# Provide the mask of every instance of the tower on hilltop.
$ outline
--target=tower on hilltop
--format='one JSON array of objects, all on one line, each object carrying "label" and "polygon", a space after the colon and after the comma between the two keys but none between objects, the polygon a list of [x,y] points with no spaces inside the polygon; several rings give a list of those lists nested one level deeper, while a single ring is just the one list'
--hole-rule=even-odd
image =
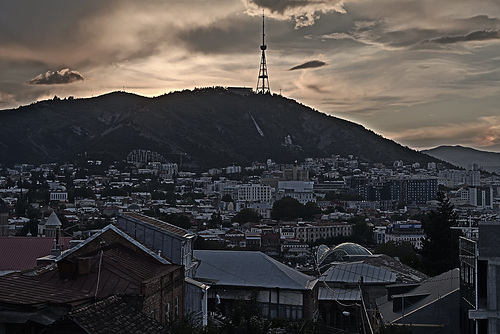
[{"label": "tower on hilltop", "polygon": [[270,90],[268,77],[266,60],[265,51],[268,48],[265,44],[265,34],[264,27],[265,29],[264,20],[264,11],[262,16],[263,20],[262,31],[262,44],[260,48],[262,52],[260,66],[258,79],[256,92],[258,93],[256,94],[265,94],[270,93]]}]

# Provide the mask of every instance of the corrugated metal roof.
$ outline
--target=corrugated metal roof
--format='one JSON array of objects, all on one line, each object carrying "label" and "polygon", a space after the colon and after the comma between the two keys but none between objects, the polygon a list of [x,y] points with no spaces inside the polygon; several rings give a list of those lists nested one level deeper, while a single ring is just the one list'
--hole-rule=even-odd
[{"label": "corrugated metal roof", "polygon": [[330,288],[323,285],[319,287],[318,296],[318,300],[323,301],[336,301],[334,300],[343,301],[359,301],[361,300],[359,288],[348,289],[340,288]]},{"label": "corrugated metal roof", "polygon": [[61,254],[56,260],[57,261],[70,256],[75,252],[86,245],[99,237],[106,232],[110,230],[118,234],[123,238],[149,255],[158,261],[164,264],[170,264],[171,262],[157,254],[156,252],[149,248],[115,226],[110,224],[105,227],[102,231],[93,235],[80,244]]},{"label": "corrugated metal roof", "polygon": [[388,270],[363,263],[342,263],[333,265],[320,277],[320,281],[333,282],[338,282],[355,284],[360,282],[362,276],[365,284],[377,284],[381,283],[386,284],[391,284],[396,282],[396,274]]},{"label": "corrugated metal roof", "polygon": [[[36,259],[50,254],[54,244],[54,237],[11,237],[0,237],[0,271],[17,271],[29,269],[35,267],[37,263]],[[59,237],[59,243],[62,244],[64,249],[69,249],[71,237]]]},{"label": "corrugated metal roof", "polygon": [[202,281],[206,281],[215,282],[216,285],[222,285],[248,287],[279,288],[285,289],[302,290],[312,289],[316,282],[315,278],[304,274],[275,260],[261,252],[245,251],[221,251],[195,250],[194,255],[200,262],[195,274],[195,278]]},{"label": "corrugated metal roof", "polygon": [[195,234],[189,231],[168,223],[139,213],[132,212],[122,213],[122,217],[129,218],[139,220],[147,223],[153,226],[158,228],[180,236],[184,238],[192,238],[196,236]]}]

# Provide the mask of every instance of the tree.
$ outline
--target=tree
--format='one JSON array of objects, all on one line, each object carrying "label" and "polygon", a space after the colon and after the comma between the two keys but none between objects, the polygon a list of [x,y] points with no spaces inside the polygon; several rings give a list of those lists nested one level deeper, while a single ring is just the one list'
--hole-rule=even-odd
[{"label": "tree", "polygon": [[214,229],[223,224],[223,220],[221,215],[219,214],[221,213],[212,213],[211,217],[208,222],[208,228]]},{"label": "tree", "polygon": [[261,217],[260,216],[255,210],[249,208],[245,208],[239,211],[232,219],[232,222],[237,222],[241,224],[241,225],[249,222],[254,223],[255,223],[259,222]]},{"label": "tree", "polygon": [[352,238],[355,243],[367,245],[370,244],[374,244],[373,227],[367,223],[363,217],[350,218],[349,222],[354,224],[353,229]]},{"label": "tree", "polygon": [[313,202],[307,202],[304,206],[304,218],[312,218],[316,215],[321,214],[322,212],[321,208],[315,203]]},{"label": "tree", "polygon": [[226,202],[233,202],[233,200],[231,196],[232,195],[226,194],[222,196],[221,201]]},{"label": "tree", "polygon": [[443,192],[438,192],[437,197],[439,204],[437,211],[433,210],[427,214],[423,216],[422,225],[426,236],[423,240],[423,244],[421,252],[423,268],[424,273],[433,276],[437,275],[459,266],[459,237],[461,234],[461,230],[451,229],[452,226],[456,225],[457,216],[453,209],[455,209]]},{"label": "tree", "polygon": [[389,256],[394,258],[398,258],[403,263],[415,269],[420,270],[421,268],[421,262],[418,256],[417,250],[413,246],[410,242],[405,242],[397,243],[393,241],[388,242],[384,243],[377,246],[374,251],[375,254],[385,254]]},{"label": "tree", "polygon": [[288,196],[274,202],[271,214],[271,218],[278,220],[284,220],[289,219],[291,220],[299,218],[303,218],[303,212],[304,214],[303,205],[299,201]]}]

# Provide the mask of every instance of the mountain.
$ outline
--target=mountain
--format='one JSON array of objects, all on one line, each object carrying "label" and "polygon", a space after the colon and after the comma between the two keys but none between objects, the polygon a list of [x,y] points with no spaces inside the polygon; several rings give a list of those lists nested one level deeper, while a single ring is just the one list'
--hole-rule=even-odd
[{"label": "mountain", "polygon": [[[230,89],[218,88],[208,88],[182,91],[149,98],[123,92],[115,92],[88,99],[61,99],[56,98],[13,109],[0,111],[0,164],[21,163],[64,162],[83,155],[90,158],[108,161],[124,160],[129,152],[135,149],[144,149],[158,152],[168,160],[178,162],[182,153],[183,165],[203,168],[233,164],[247,164],[257,160],[263,162],[270,158],[275,161],[284,163],[308,157],[328,157],[334,154],[344,156],[353,155],[362,162],[378,162],[390,165],[396,160],[402,160],[406,164],[418,162],[424,166],[435,158],[400,145],[354,123],[324,114],[285,97],[276,95],[258,95],[248,92],[242,94]],[[291,142],[284,139],[290,135]]]},{"label": "mountain", "polygon": [[467,169],[469,165],[474,163],[480,165],[485,170],[491,172],[500,173],[500,153],[490,152],[478,150],[457,145],[455,146],[441,146],[431,149],[421,151],[424,153],[450,163]]}]

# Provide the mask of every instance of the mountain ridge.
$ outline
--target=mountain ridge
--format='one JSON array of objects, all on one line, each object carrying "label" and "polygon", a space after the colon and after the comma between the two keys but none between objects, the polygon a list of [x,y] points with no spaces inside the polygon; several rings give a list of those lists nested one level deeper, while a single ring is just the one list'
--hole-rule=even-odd
[{"label": "mountain ridge", "polygon": [[[145,149],[158,152],[168,159],[172,155],[185,155],[184,162],[192,167],[218,167],[234,163],[243,164],[270,159],[280,162],[290,162],[307,157],[325,157],[333,155],[353,155],[363,162],[378,162],[392,165],[393,160],[402,160],[408,164],[416,162],[423,164],[437,160],[430,156],[402,146],[371,131],[358,124],[325,114],[280,95],[239,94],[223,88],[207,88],[174,92],[151,98],[124,92],[113,92],[87,99],[56,99],[43,101],[14,109],[0,110],[0,121],[5,130],[0,133],[0,162],[5,163],[27,162],[32,163],[69,161],[79,155],[86,154],[97,159],[123,160],[132,149]],[[284,143],[287,136],[291,137],[292,145]]]},{"label": "mountain ridge", "polygon": [[442,145],[432,149],[424,150],[422,152],[439,159],[443,160],[460,167],[467,169],[469,168],[469,164],[477,164],[487,171],[490,172],[500,173],[500,153],[478,150],[473,148],[456,145],[453,146],[449,145]]}]

